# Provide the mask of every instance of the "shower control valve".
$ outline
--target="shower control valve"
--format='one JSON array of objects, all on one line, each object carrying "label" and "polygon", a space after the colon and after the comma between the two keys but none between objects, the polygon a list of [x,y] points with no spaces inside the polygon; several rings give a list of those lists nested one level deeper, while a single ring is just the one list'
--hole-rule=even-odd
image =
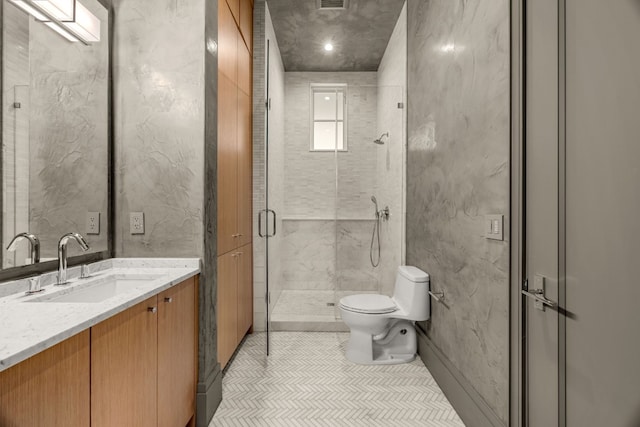
[{"label": "shower control valve", "polygon": [[385,208],[379,212],[379,216],[384,220],[382,221],[388,221],[390,216],[390,210],[388,206],[385,206]]}]

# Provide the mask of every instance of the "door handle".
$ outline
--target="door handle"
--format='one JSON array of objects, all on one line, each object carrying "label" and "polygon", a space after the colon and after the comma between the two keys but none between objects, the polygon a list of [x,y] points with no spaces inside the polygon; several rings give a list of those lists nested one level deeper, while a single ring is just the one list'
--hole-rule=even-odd
[{"label": "door handle", "polygon": [[270,212],[273,214],[273,234],[272,234],[267,237],[273,237],[275,236],[277,231],[276,228],[276,222],[277,216],[275,211],[270,209],[267,211]]},{"label": "door handle", "polygon": [[522,294],[530,298],[532,298],[536,301],[552,308],[557,308],[557,303],[548,299],[544,295],[544,291],[541,289],[537,289],[529,291],[523,289],[521,290]]},{"label": "door handle", "polygon": [[[277,231],[276,228],[276,220],[277,216],[275,211],[270,209],[264,209],[260,211],[259,210],[258,227],[258,233],[260,237],[273,237],[275,236]],[[266,228],[266,234],[263,234],[262,225],[262,214],[266,212],[267,218],[268,221],[268,217],[269,213],[273,213],[273,234],[269,233],[268,225]]]},{"label": "door handle", "polygon": [[258,232],[259,236],[263,238],[266,237],[262,232],[262,214],[268,210],[264,209],[259,211],[258,224]]},{"label": "door handle", "polygon": [[536,287],[536,289],[528,290],[528,280],[525,280],[524,289],[521,290],[522,295],[534,299],[534,307],[541,311],[545,311],[545,305],[553,309],[556,309],[558,305],[557,303],[545,297],[545,277],[541,275],[534,275],[534,284]]}]

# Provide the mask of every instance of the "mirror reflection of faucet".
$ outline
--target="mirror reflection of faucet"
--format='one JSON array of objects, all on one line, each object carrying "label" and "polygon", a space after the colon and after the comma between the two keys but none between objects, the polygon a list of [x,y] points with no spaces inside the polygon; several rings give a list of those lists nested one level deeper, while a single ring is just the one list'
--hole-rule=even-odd
[{"label": "mirror reflection of faucet", "polygon": [[40,262],[40,243],[38,238],[33,234],[24,232],[16,235],[9,244],[6,249],[11,252],[16,250],[18,240],[24,239],[29,241],[31,246],[31,263],[35,264]]}]

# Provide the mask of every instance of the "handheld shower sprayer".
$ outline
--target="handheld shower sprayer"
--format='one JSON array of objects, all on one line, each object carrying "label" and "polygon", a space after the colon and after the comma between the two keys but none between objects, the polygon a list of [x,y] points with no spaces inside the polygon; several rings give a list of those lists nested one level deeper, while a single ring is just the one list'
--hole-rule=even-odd
[{"label": "handheld shower sprayer", "polygon": [[375,206],[376,217],[377,216],[379,211],[378,208],[377,200],[375,196],[373,196],[372,195],[371,200],[374,204]]}]

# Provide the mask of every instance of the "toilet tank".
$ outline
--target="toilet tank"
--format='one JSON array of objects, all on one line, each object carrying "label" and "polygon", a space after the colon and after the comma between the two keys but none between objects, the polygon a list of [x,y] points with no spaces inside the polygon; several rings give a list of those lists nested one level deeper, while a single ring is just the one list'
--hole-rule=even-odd
[{"label": "toilet tank", "polygon": [[407,319],[417,321],[421,321],[429,319],[430,315],[429,293],[429,275],[425,272],[413,266],[400,266],[397,273],[393,297],[397,305],[407,313]]}]

